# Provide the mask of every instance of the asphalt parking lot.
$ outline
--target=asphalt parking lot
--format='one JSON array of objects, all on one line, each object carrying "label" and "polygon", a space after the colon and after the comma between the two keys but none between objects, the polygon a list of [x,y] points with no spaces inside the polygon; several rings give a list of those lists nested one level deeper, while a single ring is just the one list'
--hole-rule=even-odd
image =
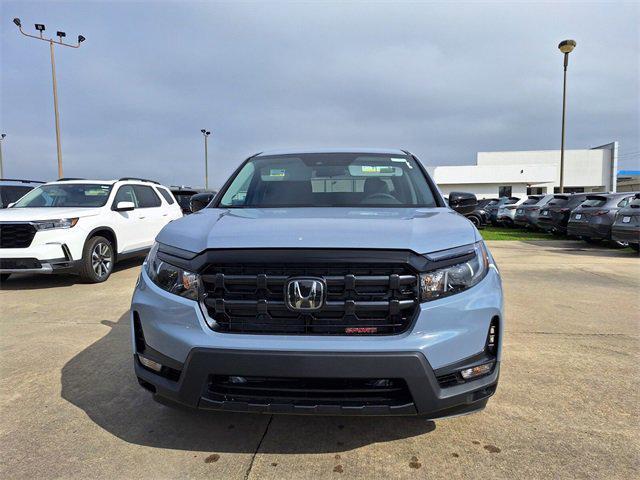
[{"label": "asphalt parking lot", "polygon": [[1,478],[385,478],[637,478],[640,466],[639,381],[640,259],[630,251],[588,247],[576,241],[488,242],[503,274],[507,317],[503,364],[498,392],[481,414],[436,422],[413,418],[369,418],[270,416],[176,411],[158,404],[138,386],[133,373],[127,309],[141,261],[131,261],[121,266],[104,285],[75,284],[73,277],[12,277],[0,290],[1,417],[0,422]]}]

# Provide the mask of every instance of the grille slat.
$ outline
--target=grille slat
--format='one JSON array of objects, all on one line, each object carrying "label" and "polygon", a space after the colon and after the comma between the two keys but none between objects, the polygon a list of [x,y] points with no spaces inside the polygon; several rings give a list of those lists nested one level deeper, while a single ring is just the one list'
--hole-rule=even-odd
[{"label": "grille slat", "polygon": [[[201,276],[203,287],[203,300],[209,317],[215,321],[214,330],[228,333],[334,335],[387,335],[403,333],[409,326],[419,305],[417,275],[408,264],[324,263],[301,263],[275,264],[265,263],[227,264],[220,262],[206,267]],[[285,286],[290,277],[309,276],[321,278],[326,282],[326,300],[321,309],[311,312],[290,311],[285,302]]]},{"label": "grille slat", "polygon": [[245,383],[231,383],[230,377],[221,375],[211,375],[207,395],[214,400],[234,401],[254,403],[287,403],[301,405],[393,405],[410,403],[412,399],[405,381],[401,379],[388,379],[381,385],[379,379],[286,378],[260,377],[242,377]]},{"label": "grille slat", "polygon": [[0,224],[0,248],[25,248],[29,247],[35,235],[36,231],[35,227],[28,223],[7,223],[5,224]]}]

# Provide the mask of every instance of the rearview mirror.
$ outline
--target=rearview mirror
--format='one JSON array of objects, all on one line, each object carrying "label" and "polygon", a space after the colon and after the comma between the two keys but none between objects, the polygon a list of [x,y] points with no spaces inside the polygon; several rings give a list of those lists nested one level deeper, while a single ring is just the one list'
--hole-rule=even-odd
[{"label": "rearview mirror", "polygon": [[190,198],[190,209],[192,213],[194,213],[206,207],[214,198],[215,194],[210,192],[205,193],[201,193],[195,194]]},{"label": "rearview mirror", "polygon": [[474,211],[478,204],[476,196],[474,194],[465,192],[451,192],[448,199],[449,205],[453,210],[460,214],[465,215],[470,213]]},{"label": "rearview mirror", "polygon": [[127,201],[121,201],[116,204],[114,210],[117,211],[121,212],[126,211],[130,211],[135,209],[135,206],[133,202]]}]

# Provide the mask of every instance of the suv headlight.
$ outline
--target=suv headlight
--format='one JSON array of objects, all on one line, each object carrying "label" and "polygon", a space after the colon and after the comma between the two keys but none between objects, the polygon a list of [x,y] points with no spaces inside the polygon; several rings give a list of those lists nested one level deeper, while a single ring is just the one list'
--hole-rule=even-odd
[{"label": "suv headlight", "polygon": [[78,221],[78,217],[74,218],[69,218],[63,219],[49,220],[37,221],[31,222],[38,231],[42,230],[59,229],[66,229],[74,227]]},{"label": "suv headlight", "polygon": [[[487,274],[489,267],[489,257],[483,242],[481,241],[469,246],[469,250],[464,256],[471,257],[460,263],[455,263],[449,266],[425,273],[420,274],[420,289],[421,301],[429,301],[458,293],[468,289],[480,282]],[[460,247],[449,251],[437,252],[438,259],[455,259],[455,255],[459,257]]]},{"label": "suv headlight", "polygon": [[198,300],[199,276],[195,273],[191,272],[165,262],[157,256],[159,245],[156,241],[151,249],[143,265],[150,279],[159,287],[168,292],[193,300]]}]

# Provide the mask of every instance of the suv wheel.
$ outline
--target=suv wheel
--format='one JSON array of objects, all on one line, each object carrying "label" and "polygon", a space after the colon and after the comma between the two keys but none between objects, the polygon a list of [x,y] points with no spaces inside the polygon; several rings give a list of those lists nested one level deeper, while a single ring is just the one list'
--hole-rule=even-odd
[{"label": "suv wheel", "polygon": [[89,283],[99,283],[105,281],[109,277],[112,272],[115,258],[114,257],[113,246],[109,240],[101,236],[97,236],[89,239],[86,243],[83,251],[82,264],[80,270],[80,275],[83,280]]},{"label": "suv wheel", "polygon": [[619,249],[620,248],[625,248],[630,245],[629,244],[628,242],[624,242],[612,240],[608,243],[610,247]]},{"label": "suv wheel", "polygon": [[640,243],[629,243],[629,246],[637,252],[640,252]]}]

